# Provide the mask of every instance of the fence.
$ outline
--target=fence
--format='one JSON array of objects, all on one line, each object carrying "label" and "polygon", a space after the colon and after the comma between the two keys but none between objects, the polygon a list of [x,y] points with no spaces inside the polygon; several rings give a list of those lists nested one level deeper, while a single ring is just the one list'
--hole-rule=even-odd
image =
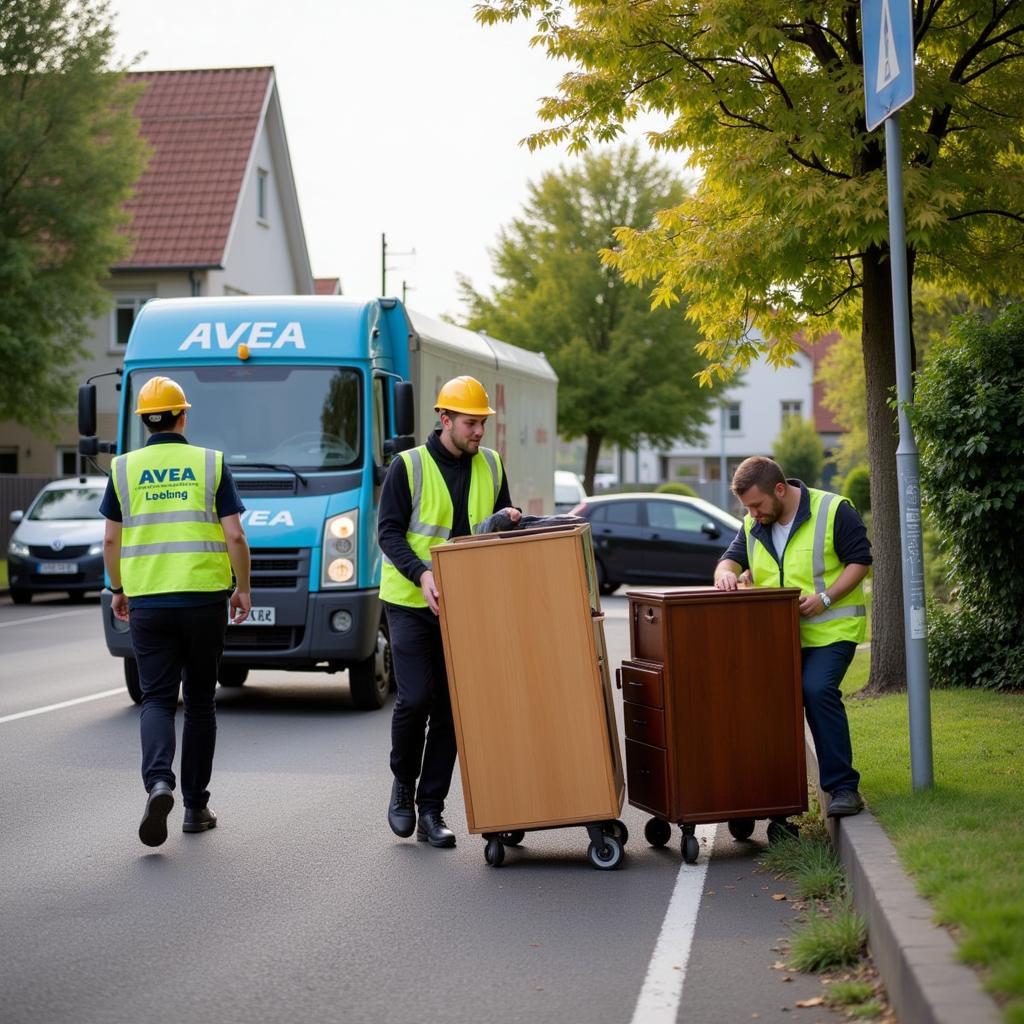
[{"label": "fence", "polygon": [[10,513],[15,510],[26,510],[39,491],[48,483],[61,478],[55,476],[0,474],[0,558],[6,559],[8,543],[16,525],[10,522]]}]

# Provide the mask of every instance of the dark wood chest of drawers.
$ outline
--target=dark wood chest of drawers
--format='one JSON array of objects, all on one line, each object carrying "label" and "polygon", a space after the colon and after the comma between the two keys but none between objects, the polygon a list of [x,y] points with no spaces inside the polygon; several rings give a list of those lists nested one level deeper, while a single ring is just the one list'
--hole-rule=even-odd
[{"label": "dark wood chest of drawers", "polygon": [[618,673],[623,696],[628,802],[667,822],[685,824],[782,817],[807,809],[798,617],[798,589],[751,588],[729,593],[707,587],[628,591],[631,658]]}]

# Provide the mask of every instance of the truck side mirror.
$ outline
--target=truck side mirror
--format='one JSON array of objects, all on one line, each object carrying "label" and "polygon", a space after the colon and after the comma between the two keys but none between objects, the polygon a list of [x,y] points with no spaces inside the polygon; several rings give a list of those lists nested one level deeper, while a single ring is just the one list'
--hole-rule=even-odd
[{"label": "truck side mirror", "polygon": [[409,382],[404,382],[395,383],[394,394],[395,405],[394,412],[396,435],[414,435],[414,408],[413,385]]},{"label": "truck side mirror", "polygon": [[95,384],[84,384],[78,388],[78,433],[83,437],[95,437],[97,432],[96,389]]}]

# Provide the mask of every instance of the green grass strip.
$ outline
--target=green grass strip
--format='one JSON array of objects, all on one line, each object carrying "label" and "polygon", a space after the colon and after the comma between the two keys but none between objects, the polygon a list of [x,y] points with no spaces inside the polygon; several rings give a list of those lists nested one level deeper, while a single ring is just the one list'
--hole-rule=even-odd
[{"label": "green grass strip", "polygon": [[[861,788],[923,896],[933,902],[937,922],[953,927],[961,960],[984,969],[987,989],[1003,1002],[1006,1024],[1024,1024],[1024,699],[1019,695],[972,690],[936,690],[931,693],[933,751],[935,786],[917,794],[911,789],[907,700],[905,694],[865,700],[846,699],[856,764],[862,775]],[[858,653],[843,688],[848,694],[867,678],[867,651]]]}]

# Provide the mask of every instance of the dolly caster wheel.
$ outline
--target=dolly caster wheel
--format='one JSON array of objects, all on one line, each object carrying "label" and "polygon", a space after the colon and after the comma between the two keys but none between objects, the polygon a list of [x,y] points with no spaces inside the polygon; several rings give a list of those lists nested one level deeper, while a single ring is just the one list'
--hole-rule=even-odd
[{"label": "dolly caster wheel", "polygon": [[644,831],[646,839],[651,846],[658,848],[664,847],[671,838],[671,825],[666,821],[660,818],[650,818],[646,824]]},{"label": "dolly caster wheel", "polygon": [[588,849],[588,857],[593,866],[600,870],[611,870],[620,866],[624,857],[624,849],[619,840],[612,836],[606,835],[600,845],[592,841]]},{"label": "dolly caster wheel", "polygon": [[696,863],[699,857],[700,849],[700,845],[695,835],[691,834],[684,834],[681,846],[681,850],[684,861],[689,864]]},{"label": "dolly caster wheel", "polygon": [[494,867],[499,867],[503,863],[505,854],[505,849],[503,844],[499,838],[492,838],[487,841],[485,848],[485,859],[488,864]]},{"label": "dolly caster wheel", "polygon": [[733,838],[738,841],[748,840],[753,833],[755,826],[755,821],[751,818],[742,818],[740,819],[733,819],[728,821],[728,829]]}]

